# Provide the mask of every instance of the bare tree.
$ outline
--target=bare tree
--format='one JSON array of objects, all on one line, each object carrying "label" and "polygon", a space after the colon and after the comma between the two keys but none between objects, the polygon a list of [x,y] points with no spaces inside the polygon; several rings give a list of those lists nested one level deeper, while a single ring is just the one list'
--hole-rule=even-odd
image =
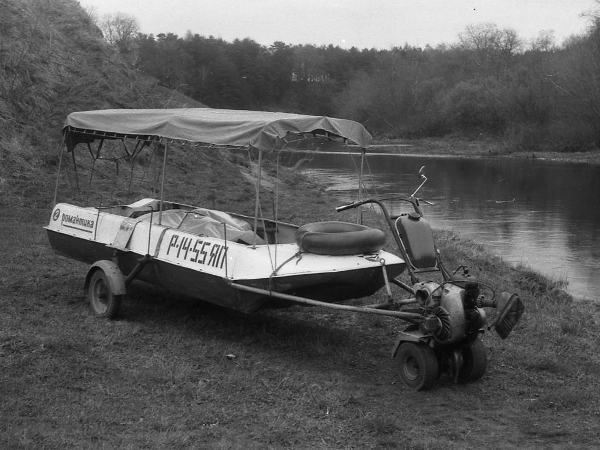
[{"label": "bare tree", "polygon": [[128,14],[117,12],[119,13],[105,15],[99,25],[102,31],[104,39],[110,44],[115,46],[122,55],[131,57],[135,55],[136,47],[135,49],[136,38],[139,32],[139,27],[136,18]]},{"label": "bare tree", "polygon": [[480,50],[496,51],[511,54],[521,49],[521,42],[516,33],[513,29],[499,29],[495,24],[485,23],[484,24],[472,25],[467,26],[464,32],[459,34],[459,40],[463,48],[474,50]]},{"label": "bare tree", "polygon": [[502,71],[506,70],[510,63],[511,58],[522,49],[522,43],[517,34],[513,29],[499,29],[495,24],[489,23],[473,25],[467,26],[464,32],[459,34],[460,47],[464,49],[472,52],[474,63],[485,73],[493,73],[499,77]]},{"label": "bare tree", "polygon": [[92,5],[83,8],[89,19],[91,23],[92,23],[97,26],[98,26],[99,22],[98,10],[96,6]]},{"label": "bare tree", "polygon": [[553,30],[543,30],[539,32],[537,37],[532,41],[531,40],[530,49],[534,51],[547,52],[553,51],[557,49],[555,35]]}]

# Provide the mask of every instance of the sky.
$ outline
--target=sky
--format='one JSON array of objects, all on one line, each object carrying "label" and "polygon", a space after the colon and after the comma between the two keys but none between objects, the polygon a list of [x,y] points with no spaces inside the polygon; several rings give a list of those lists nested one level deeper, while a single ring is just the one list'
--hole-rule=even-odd
[{"label": "sky", "polygon": [[352,47],[386,49],[407,44],[416,46],[457,43],[459,33],[471,24],[494,23],[500,28],[512,28],[527,42],[535,38],[542,31],[553,31],[558,45],[571,35],[584,33],[590,19],[584,15],[600,8],[600,0],[80,0],[81,5],[94,11],[98,17],[119,12],[131,15],[137,19],[141,32],[154,35],[170,32],[183,36],[189,31],[195,34],[218,37],[230,42],[236,39],[250,38],[266,47],[276,41],[292,44],[336,45],[345,48]]}]

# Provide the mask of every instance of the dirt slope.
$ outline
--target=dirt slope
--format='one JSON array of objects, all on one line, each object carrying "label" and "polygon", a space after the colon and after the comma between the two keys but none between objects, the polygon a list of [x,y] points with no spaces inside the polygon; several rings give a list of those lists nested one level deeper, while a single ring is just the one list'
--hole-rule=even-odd
[{"label": "dirt slope", "polygon": [[151,108],[197,106],[203,105],[178,93],[158,86],[156,80],[143,75],[120,57],[118,53],[104,42],[100,31],[93,23],[88,15],[75,0],[2,0],[0,4],[0,193],[0,205],[40,203],[47,200],[48,175],[54,175],[58,158],[61,127],[65,117],[70,111],[110,108]]}]

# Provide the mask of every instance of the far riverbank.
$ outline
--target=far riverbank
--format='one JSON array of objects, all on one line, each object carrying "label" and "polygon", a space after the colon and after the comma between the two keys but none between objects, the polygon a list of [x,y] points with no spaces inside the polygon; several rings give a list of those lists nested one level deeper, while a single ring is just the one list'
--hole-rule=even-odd
[{"label": "far riverbank", "polygon": [[600,149],[585,152],[531,151],[515,149],[504,141],[490,139],[472,140],[445,137],[447,138],[406,139],[385,140],[381,139],[375,139],[372,145],[381,148],[398,148],[399,153],[410,155],[415,154],[434,156],[449,156],[475,158],[488,157],[500,157],[534,159],[600,165]]}]

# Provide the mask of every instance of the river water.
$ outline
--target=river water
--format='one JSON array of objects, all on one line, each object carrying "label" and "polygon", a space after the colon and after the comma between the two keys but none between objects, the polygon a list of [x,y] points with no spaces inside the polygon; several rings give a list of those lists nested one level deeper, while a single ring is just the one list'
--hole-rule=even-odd
[{"label": "river water", "polygon": [[[367,187],[372,195],[383,195],[387,193],[410,194],[419,183],[417,173],[422,164],[429,179],[417,196],[432,201],[434,205],[424,207],[425,215],[434,228],[453,230],[461,236],[483,244],[494,253],[514,264],[523,264],[553,278],[568,281],[567,290],[577,297],[599,299],[600,286],[600,167],[581,164],[561,163],[528,159],[467,159],[443,157],[403,156],[383,154],[367,157]],[[340,198],[340,202],[356,199],[359,156],[325,154],[313,157],[303,170],[308,176],[316,177]],[[391,208],[396,212],[407,210],[403,203],[394,203]]]}]

